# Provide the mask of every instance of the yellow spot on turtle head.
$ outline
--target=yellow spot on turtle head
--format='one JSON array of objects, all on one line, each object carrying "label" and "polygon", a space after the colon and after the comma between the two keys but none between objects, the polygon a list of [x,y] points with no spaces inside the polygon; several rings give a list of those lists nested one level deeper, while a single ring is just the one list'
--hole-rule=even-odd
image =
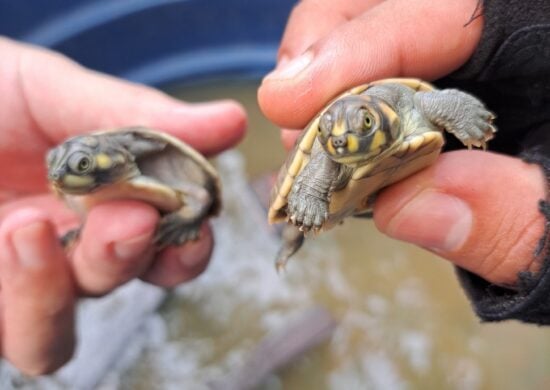
[{"label": "yellow spot on turtle head", "polygon": [[78,176],[69,174],[65,176],[64,176],[62,180],[63,184],[68,187],[73,188],[84,187],[89,186],[94,183],[94,178],[91,176]]},{"label": "yellow spot on turtle head", "polygon": [[386,136],[383,130],[377,130],[374,135],[370,147],[370,151],[373,151],[382,147],[386,142]]},{"label": "yellow spot on turtle head", "polygon": [[331,138],[329,138],[326,144],[326,147],[328,151],[331,155],[336,155],[336,151],[333,147]]},{"label": "yellow spot on turtle head", "polygon": [[333,136],[338,136],[342,135],[346,132],[346,128],[345,123],[341,122],[343,121],[337,121],[339,122],[335,123],[332,129],[331,134]]},{"label": "yellow spot on turtle head", "polygon": [[347,146],[348,152],[353,153],[357,152],[359,148],[359,142],[357,137],[353,135],[348,135],[347,138]]},{"label": "yellow spot on turtle head", "polygon": [[103,153],[102,153],[95,155],[95,161],[98,168],[102,170],[106,170],[111,168],[113,164],[113,161],[111,157]]}]

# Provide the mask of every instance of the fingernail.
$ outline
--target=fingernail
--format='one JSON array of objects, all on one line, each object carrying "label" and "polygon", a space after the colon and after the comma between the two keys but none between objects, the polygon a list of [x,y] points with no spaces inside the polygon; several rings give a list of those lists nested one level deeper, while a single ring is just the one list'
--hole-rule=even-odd
[{"label": "fingernail", "polygon": [[388,224],[387,232],[391,237],[418,245],[435,251],[450,252],[457,250],[465,243],[471,231],[473,218],[471,209],[464,201],[453,196],[432,191],[422,191],[403,206]]},{"label": "fingernail", "polygon": [[117,258],[121,260],[132,260],[136,259],[145,253],[145,252],[150,246],[152,237],[152,233],[147,233],[142,235],[134,237],[130,239],[114,243],[114,251]]},{"label": "fingernail", "polygon": [[313,60],[314,57],[312,51],[308,51],[303,54],[291,60],[287,60],[283,57],[279,62],[278,66],[272,72],[265,76],[264,80],[281,80],[290,79],[295,77],[309,66]]},{"label": "fingernail", "polygon": [[44,259],[48,257],[46,253],[43,253],[43,240],[48,239],[46,230],[48,227],[46,223],[42,221],[37,221],[25,226],[19,228],[12,233],[12,241],[17,259],[20,265],[26,268],[40,268],[44,263]]},{"label": "fingernail", "polygon": [[282,55],[278,61],[276,66],[275,69],[280,69],[284,67],[290,61],[290,57],[287,55]]}]

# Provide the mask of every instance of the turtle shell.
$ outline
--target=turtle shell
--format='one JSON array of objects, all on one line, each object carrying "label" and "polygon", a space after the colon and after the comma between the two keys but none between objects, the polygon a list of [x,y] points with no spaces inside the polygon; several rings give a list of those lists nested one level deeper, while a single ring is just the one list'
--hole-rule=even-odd
[{"label": "turtle shell", "polygon": [[[438,156],[444,143],[443,135],[438,131],[426,131],[418,133],[412,129],[402,128],[402,140],[397,147],[374,161],[355,167],[349,181],[341,188],[333,192],[330,198],[328,219],[323,226],[325,230],[339,223],[348,216],[365,214],[370,212],[372,207],[372,195],[382,188],[400,180],[433,163]],[[287,217],[286,211],[287,199],[295,179],[309,162],[313,146],[317,139],[319,121],[322,114],[337,100],[353,94],[364,94],[371,86],[389,83],[399,83],[417,91],[431,91],[435,89],[432,85],[419,79],[407,78],[393,78],[380,80],[353,88],[341,94],[324,107],[313,119],[303,131],[279,172],[277,180],[271,195],[271,201],[268,217],[270,223],[284,222]],[[394,112],[389,112],[385,115],[398,115]]]}]

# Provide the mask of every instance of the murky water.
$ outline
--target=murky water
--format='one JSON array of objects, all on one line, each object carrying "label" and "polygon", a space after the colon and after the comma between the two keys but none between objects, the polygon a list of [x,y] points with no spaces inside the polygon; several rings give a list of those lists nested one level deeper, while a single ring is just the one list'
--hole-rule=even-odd
[{"label": "murky water", "polygon": [[[267,329],[275,327],[296,310],[315,302],[327,306],[341,322],[330,344],[314,350],[270,382],[265,388],[304,389],[386,389],[427,388],[490,389],[547,388],[550,384],[550,334],[547,329],[515,323],[481,324],[473,314],[449,264],[422,250],[384,237],[366,220],[347,221],[343,226],[309,241],[289,265],[286,274],[275,275],[271,261],[276,245],[258,216],[259,209],[247,208],[254,199],[250,193],[232,198],[226,209],[228,226],[215,226],[224,247],[235,249],[223,254],[217,253],[211,268],[203,277],[180,290],[165,306],[162,312],[168,323],[166,344],[148,351],[134,370],[125,377],[126,388],[152,388],[177,388],[192,377],[204,379],[221,375],[231,369]],[[256,84],[245,84],[182,90],[177,95],[191,101],[222,97],[235,97],[247,107],[251,120],[247,140],[239,147],[249,180],[277,168],[284,157],[277,129],[266,121],[257,108],[255,96]]]},{"label": "murky water", "polygon": [[[516,323],[480,324],[470,308],[449,264],[417,248],[394,241],[381,235],[369,220],[349,220],[342,226],[308,241],[281,276],[274,271],[273,258],[278,246],[277,238],[265,221],[265,214],[249,184],[251,180],[278,168],[284,157],[277,130],[262,117],[256,105],[254,83],[179,90],[178,95],[190,101],[226,97],[238,98],[247,107],[251,119],[248,137],[238,149],[216,159],[224,179],[225,208],[222,216],[213,221],[217,244],[210,268],[198,279],[174,290],[165,301],[158,315],[150,314],[164,295],[159,289],[148,290],[142,285],[134,284],[108,297],[106,303],[88,302],[88,306],[107,305],[100,314],[81,314],[83,346],[76,362],[56,377],[33,382],[11,380],[10,386],[22,388],[73,389],[76,383],[94,383],[93,378],[83,382],[82,375],[106,370],[97,363],[110,365],[110,373],[102,378],[102,389],[204,389],[214,380],[223,380],[241,365],[249,352],[267,332],[281,327],[302,310],[313,305],[324,305],[340,323],[330,342],[315,348],[288,368],[269,378],[262,389],[550,389],[550,333],[548,329]],[[111,354],[108,360],[102,352],[116,342],[128,346],[124,354]],[[142,308],[143,313],[136,313],[136,306]],[[129,333],[125,339],[118,336],[125,332]],[[135,323],[137,330],[129,332]]]}]

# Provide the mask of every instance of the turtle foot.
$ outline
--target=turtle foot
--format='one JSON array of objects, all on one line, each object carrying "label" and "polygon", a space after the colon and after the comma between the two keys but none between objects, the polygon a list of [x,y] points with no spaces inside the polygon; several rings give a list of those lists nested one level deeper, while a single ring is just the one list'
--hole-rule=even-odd
[{"label": "turtle foot", "polygon": [[492,123],[496,116],[487,109],[479,99],[467,93],[453,89],[439,91],[418,93],[415,96],[415,103],[432,121],[457,137],[467,148],[478,147],[485,149],[487,142],[493,138],[496,130]]},{"label": "turtle foot", "polygon": [[327,201],[318,197],[313,195],[296,192],[289,196],[287,210],[287,214],[290,222],[294,225],[298,227],[301,231],[305,233],[313,229],[313,230],[317,231],[321,229],[328,217],[328,205]]},{"label": "turtle foot", "polygon": [[202,220],[198,219],[190,220],[182,217],[176,213],[169,214],[162,218],[158,226],[154,241],[156,245],[159,249],[172,245],[182,245],[188,241],[194,241],[198,239],[200,235],[200,231]]}]

